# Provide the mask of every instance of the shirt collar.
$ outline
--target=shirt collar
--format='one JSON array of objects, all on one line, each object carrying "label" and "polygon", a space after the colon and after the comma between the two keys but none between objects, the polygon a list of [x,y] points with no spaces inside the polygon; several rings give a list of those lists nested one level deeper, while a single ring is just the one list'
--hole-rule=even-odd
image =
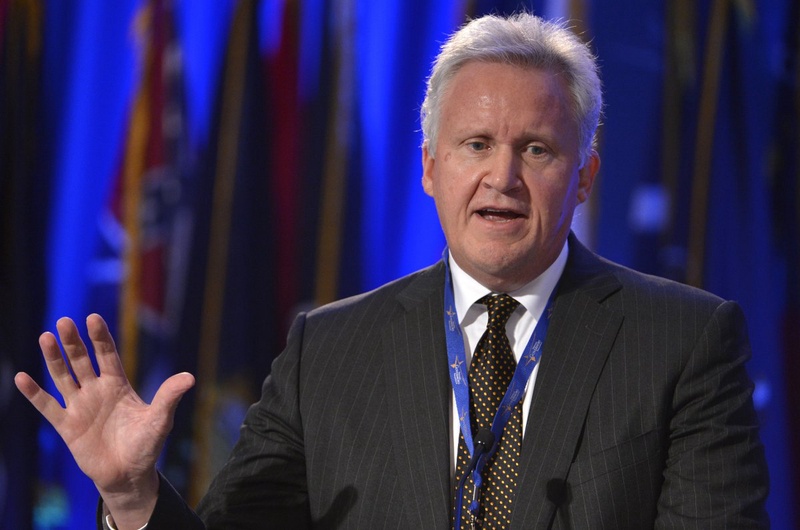
[{"label": "shirt collar", "polygon": [[[543,273],[533,280],[520,288],[508,294],[517,300],[526,311],[538,319],[545,307],[550,296],[562,274],[565,267],[568,255],[568,244],[566,240],[558,257]],[[448,257],[453,285],[456,310],[461,326],[469,310],[480,298],[492,292],[466,273],[453,259],[452,254],[448,253]]]}]

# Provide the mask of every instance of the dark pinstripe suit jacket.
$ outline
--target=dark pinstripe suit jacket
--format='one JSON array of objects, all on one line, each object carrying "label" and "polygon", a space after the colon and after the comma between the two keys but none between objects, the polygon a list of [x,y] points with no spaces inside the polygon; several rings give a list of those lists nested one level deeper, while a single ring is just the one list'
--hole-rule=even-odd
[{"label": "dark pinstripe suit jacket", "polygon": [[[569,260],[560,283],[526,430],[512,528],[758,528],[767,526],[763,505],[767,492],[766,466],[744,365],[750,354],[744,319],[738,306],[697,290],[629,270],[596,257],[571,236]],[[391,528],[448,529],[451,493],[449,425],[450,389],[443,325],[443,267],[441,263],[374,291],[324,307],[297,319],[264,387],[262,399],[250,409],[233,455],[197,511],[207,528]],[[165,483],[149,529],[203,527]]]}]

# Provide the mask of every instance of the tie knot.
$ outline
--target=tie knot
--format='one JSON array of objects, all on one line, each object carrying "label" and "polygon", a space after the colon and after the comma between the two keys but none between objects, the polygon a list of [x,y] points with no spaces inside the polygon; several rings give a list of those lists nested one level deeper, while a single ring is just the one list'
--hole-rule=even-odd
[{"label": "tie knot", "polygon": [[519,306],[519,302],[507,294],[502,294],[495,295],[490,294],[483,297],[478,302],[486,305],[488,309],[488,328],[500,328],[504,329],[508,319],[513,311]]}]

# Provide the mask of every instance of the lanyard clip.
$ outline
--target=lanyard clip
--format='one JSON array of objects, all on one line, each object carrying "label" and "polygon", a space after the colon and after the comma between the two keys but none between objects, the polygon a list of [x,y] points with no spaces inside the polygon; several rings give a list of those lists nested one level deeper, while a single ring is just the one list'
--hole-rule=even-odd
[{"label": "lanyard clip", "polygon": [[[470,526],[470,530],[476,530],[476,519],[477,521],[476,513],[479,507],[475,510],[469,509],[470,516],[470,520],[469,524]],[[478,496],[479,489],[477,485],[473,485],[473,490],[471,506],[478,506],[477,500]]]}]

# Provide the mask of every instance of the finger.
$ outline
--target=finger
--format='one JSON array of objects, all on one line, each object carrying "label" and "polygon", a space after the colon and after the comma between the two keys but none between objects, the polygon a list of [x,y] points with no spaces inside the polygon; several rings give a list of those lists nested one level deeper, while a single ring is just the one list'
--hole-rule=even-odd
[{"label": "finger", "polygon": [[49,332],[44,332],[39,339],[39,344],[49,373],[57,389],[65,398],[78,389],[78,385],[74,379],[64,358],[55,336]]},{"label": "finger", "polygon": [[25,372],[19,372],[14,379],[15,384],[18,389],[45,418],[57,429],[59,424],[65,413],[64,409],[58,401],[45,391]]},{"label": "finger", "polygon": [[101,374],[105,374],[126,377],[122,363],[116,348],[114,340],[103,318],[97,314],[92,314],[88,316],[86,321],[88,333],[94,349],[99,369]]},{"label": "finger", "polygon": [[153,398],[151,405],[156,411],[162,414],[168,425],[172,426],[172,419],[182,396],[195,384],[195,379],[193,375],[187,372],[183,372],[172,376],[165,381],[160,387]]},{"label": "finger", "polygon": [[57,321],[56,325],[62,345],[66,354],[69,365],[77,381],[78,385],[83,381],[96,377],[96,373],[89,357],[88,352],[75,324],[72,320],[66,317],[63,317]]}]

